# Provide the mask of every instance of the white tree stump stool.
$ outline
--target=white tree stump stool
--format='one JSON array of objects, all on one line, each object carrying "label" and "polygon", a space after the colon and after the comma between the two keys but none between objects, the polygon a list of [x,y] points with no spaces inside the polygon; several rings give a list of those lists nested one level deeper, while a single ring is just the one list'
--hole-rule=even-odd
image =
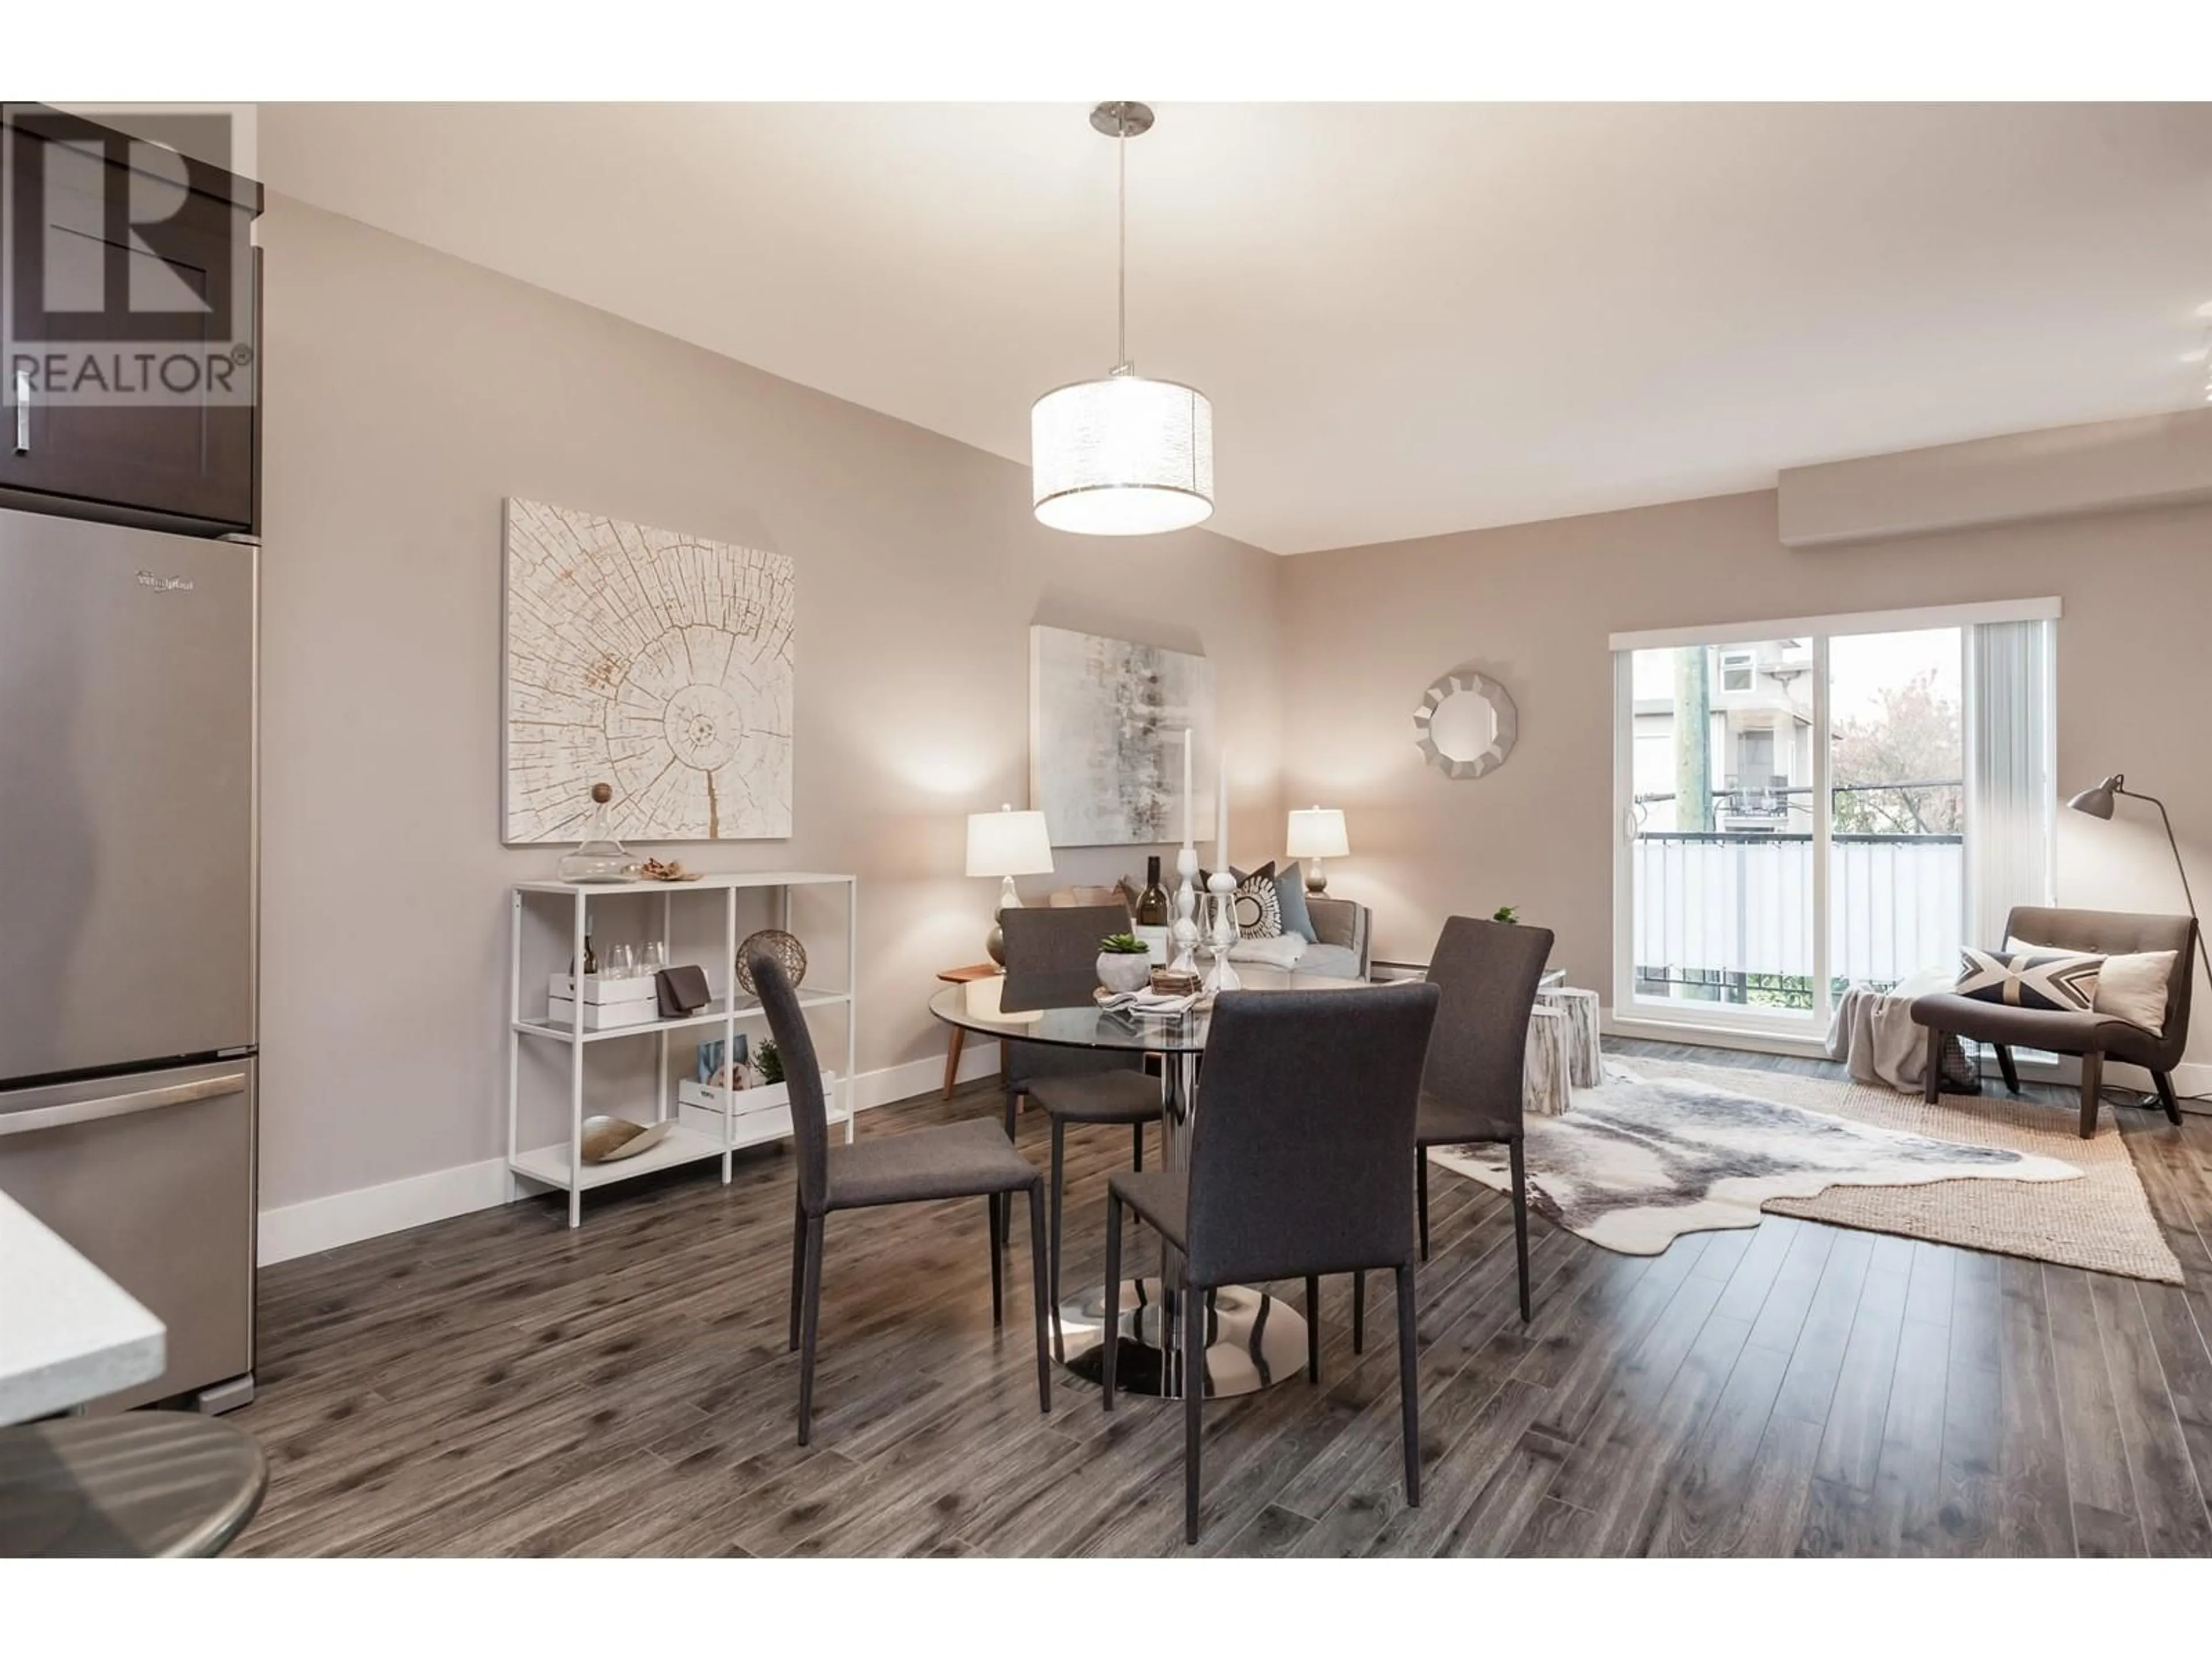
[{"label": "white tree stump stool", "polygon": [[1540,1005],[1533,1009],[1528,1032],[1524,1068],[1524,1111],[1534,1115],[1564,1115],[1571,1106],[1571,1073],[1568,1019],[1561,1009]]},{"label": "white tree stump stool", "polygon": [[1600,994],[1592,990],[1557,986],[1547,988],[1539,992],[1539,1006],[1558,1008],[1564,1015],[1569,1029],[1570,1074],[1572,1085],[1578,1088],[1599,1086],[1602,1082],[1603,1062],[1599,1032]]}]

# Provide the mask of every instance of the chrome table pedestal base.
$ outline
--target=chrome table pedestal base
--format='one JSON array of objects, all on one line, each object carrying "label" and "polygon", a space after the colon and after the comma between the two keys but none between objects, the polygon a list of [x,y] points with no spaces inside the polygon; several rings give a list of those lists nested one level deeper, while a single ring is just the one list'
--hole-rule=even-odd
[{"label": "chrome table pedestal base", "polygon": [[[1204,1358],[1204,1392],[1206,1398],[1245,1395],[1303,1375],[1307,1361],[1306,1322],[1290,1304],[1261,1291],[1238,1285],[1208,1292],[1207,1344]],[[1163,1299],[1158,1279],[1127,1279],[1122,1285],[1115,1381],[1117,1393],[1172,1399],[1182,1398],[1183,1374],[1179,1340],[1165,1352],[1161,1341]],[[1060,1311],[1066,1370],[1091,1383],[1102,1382],[1103,1361],[1104,1290],[1103,1285],[1062,1303]]]}]

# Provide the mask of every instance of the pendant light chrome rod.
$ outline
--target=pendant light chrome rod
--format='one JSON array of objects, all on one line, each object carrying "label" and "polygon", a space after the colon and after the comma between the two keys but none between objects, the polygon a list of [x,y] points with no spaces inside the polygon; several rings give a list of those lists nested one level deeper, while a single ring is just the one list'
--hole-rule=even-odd
[{"label": "pendant light chrome rod", "polygon": [[1141,102],[1117,100],[1100,104],[1092,110],[1089,121],[1094,130],[1117,141],[1117,359],[1109,378],[1134,374],[1127,344],[1127,139],[1145,135],[1155,123],[1152,111]]},{"label": "pendant light chrome rod", "polygon": [[1126,168],[1127,125],[1125,114],[1117,117],[1117,171],[1118,174],[1117,263],[1117,373],[1126,373],[1132,368],[1126,346],[1126,307],[1127,185]]}]

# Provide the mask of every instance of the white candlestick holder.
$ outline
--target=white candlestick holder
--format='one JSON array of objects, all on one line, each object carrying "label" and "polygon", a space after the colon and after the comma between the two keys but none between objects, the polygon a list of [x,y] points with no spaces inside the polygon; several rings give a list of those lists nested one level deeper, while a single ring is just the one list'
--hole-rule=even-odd
[{"label": "white candlestick holder", "polygon": [[1170,929],[1173,953],[1169,966],[1178,972],[1196,973],[1196,949],[1201,935],[1196,918],[1197,899],[1194,884],[1200,866],[1194,846],[1187,842],[1178,853],[1176,867],[1180,879],[1175,900],[1175,918]]},{"label": "white candlestick holder", "polygon": [[1239,937],[1235,914],[1235,878],[1226,869],[1216,871],[1209,879],[1209,919],[1213,954],[1212,965],[1206,978],[1205,988],[1211,993],[1237,990],[1243,984],[1231,960],[1230,951]]}]

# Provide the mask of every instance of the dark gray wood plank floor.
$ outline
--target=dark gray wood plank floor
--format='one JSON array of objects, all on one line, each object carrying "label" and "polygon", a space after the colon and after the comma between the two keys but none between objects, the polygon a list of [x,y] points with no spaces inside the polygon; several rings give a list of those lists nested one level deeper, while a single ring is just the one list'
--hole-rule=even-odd
[{"label": "dark gray wood plank floor", "polygon": [[[1524,1328],[1514,1306],[1510,1212],[1487,1189],[1437,1172],[1433,1257],[1418,1275],[1425,1504],[1402,1503],[1390,1288],[1373,1279],[1369,1352],[1350,1352],[1348,1282],[1325,1284],[1322,1385],[1297,1381],[1207,1408],[1203,1552],[1248,1554],[2018,1555],[2212,1554],[2212,1122],[2122,1109],[2117,1116],[2188,1283],[2168,1287],[1771,1216],[1755,1231],[1686,1236],[1660,1258],[1620,1257],[1535,1222],[1535,1319]],[[260,1398],[234,1419],[263,1438],[274,1469],[268,1501],[240,1547],[247,1553],[1180,1554],[1180,1408],[1133,1398],[1108,1419],[1092,1389],[1057,1371],[1053,1414],[1036,1412],[1023,1229],[1009,1261],[1006,1327],[993,1331],[981,1201],[836,1216],[830,1222],[814,1445],[794,1444],[795,1358],[785,1352],[792,1166],[768,1151],[742,1159],[733,1184],[682,1171],[587,1197],[585,1228],[569,1233],[554,1201],[531,1200],[276,1267],[262,1276]],[[1129,1155],[1126,1131],[1070,1131],[1069,1286],[1101,1272],[1103,1176]],[[866,1114],[864,1135],[997,1110],[981,1087]],[[1619,1050],[1819,1072],[1819,1064],[1620,1042]],[[1023,1148],[1042,1164],[1046,1124],[1028,1115]]]}]

